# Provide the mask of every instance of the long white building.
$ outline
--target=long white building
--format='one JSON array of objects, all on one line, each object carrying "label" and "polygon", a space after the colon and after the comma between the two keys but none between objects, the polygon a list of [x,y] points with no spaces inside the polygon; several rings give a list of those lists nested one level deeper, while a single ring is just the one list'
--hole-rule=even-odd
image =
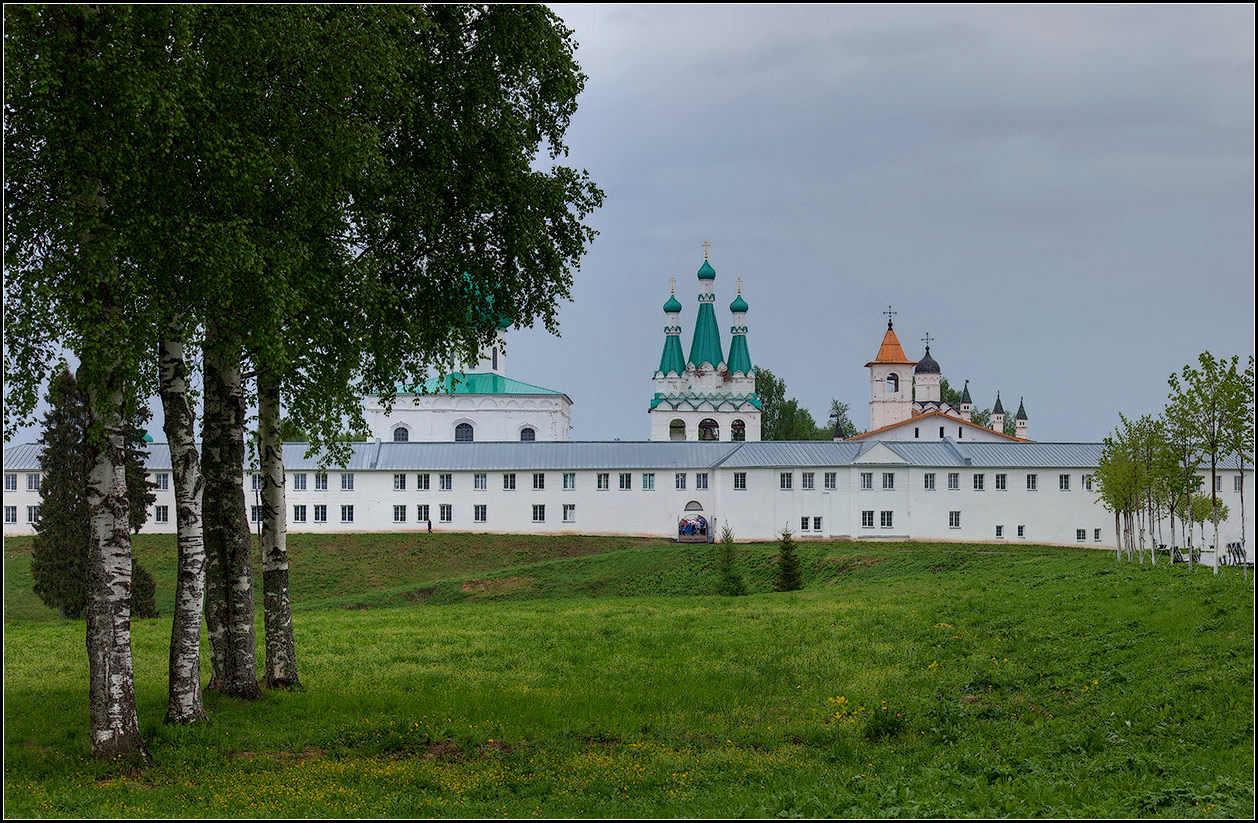
[{"label": "long white building", "polygon": [[[1098,443],[962,442],[947,438],[929,442],[863,440],[843,442],[586,442],[356,443],[349,463],[322,471],[315,461],[303,458],[304,444],[285,444],[289,529],[295,533],[425,531],[430,519],[434,530],[497,533],[627,535],[675,538],[681,519],[700,514],[716,531],[728,524],[740,540],[771,540],[785,527],[804,539],[915,540],[1114,546],[1114,517],[1102,507],[1092,481],[1102,449]],[[38,446],[24,445],[4,451],[4,535],[32,534],[40,503]],[[1253,529],[1254,473],[1228,464],[1218,474],[1219,497],[1231,513],[1219,530],[1222,543],[1239,540],[1241,495]],[[169,452],[165,444],[152,443],[148,467],[158,488],[145,532],[175,532]],[[244,494],[254,524],[260,512],[254,477],[246,473]],[[1164,540],[1170,542],[1169,524],[1163,525]]]}]

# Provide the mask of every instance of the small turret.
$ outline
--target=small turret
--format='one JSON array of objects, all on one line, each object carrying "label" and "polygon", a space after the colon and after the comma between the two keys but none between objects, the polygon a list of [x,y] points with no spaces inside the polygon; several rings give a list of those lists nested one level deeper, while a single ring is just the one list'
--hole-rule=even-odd
[{"label": "small turret", "polygon": [[1015,415],[1016,436],[1021,439],[1028,439],[1027,434],[1027,417],[1021,396],[1019,407]]},{"label": "small turret", "polygon": [[997,398],[992,410],[991,419],[991,427],[993,431],[1000,433],[1004,433],[1004,421],[1005,413],[1001,402],[999,390]]},{"label": "small turret", "polygon": [[747,328],[745,320],[745,315],[749,306],[741,294],[741,278],[738,278],[738,292],[735,299],[730,305],[733,323],[731,327],[731,346],[727,363],[727,368],[730,375],[737,375],[752,376],[753,369],[746,340]]},{"label": "small turret", "polygon": [[972,422],[972,400],[968,388],[968,380],[966,380],[964,385],[962,394],[960,400],[960,413],[961,419],[967,422]]},{"label": "small turret", "polygon": [[715,295],[713,291],[713,282],[717,274],[707,259],[705,249],[705,258],[697,274],[701,291],[698,297],[699,307],[692,343],[686,364],[697,369],[707,367],[715,370],[726,363],[714,310]]},{"label": "small turret", "polygon": [[918,362],[914,369],[913,381],[914,389],[914,400],[919,403],[939,403],[941,399],[941,372],[939,364],[931,356],[929,343],[930,337],[928,333],[922,338],[926,341],[925,354],[922,360]]},{"label": "small turret", "polygon": [[680,337],[681,329],[679,319],[679,315],[683,308],[681,303],[675,298],[675,286],[669,300],[663,305],[663,310],[666,314],[666,324],[665,329],[666,339],[659,367],[656,372],[657,376],[666,376],[670,374],[680,375],[685,372],[685,360],[681,350]]},{"label": "small turret", "polygon": [[889,310],[883,313],[888,315],[887,327],[876,358],[864,365],[870,370],[871,389],[870,396],[870,430],[908,420],[912,414],[912,369],[917,362],[908,360],[894,331],[892,318],[895,313]]}]

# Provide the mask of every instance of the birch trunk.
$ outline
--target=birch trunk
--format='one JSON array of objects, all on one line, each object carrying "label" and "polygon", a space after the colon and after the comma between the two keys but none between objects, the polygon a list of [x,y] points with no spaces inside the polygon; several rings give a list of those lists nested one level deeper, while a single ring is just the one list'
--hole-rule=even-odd
[{"label": "birch trunk", "polygon": [[294,633],[288,587],[288,558],[286,548],[286,522],[285,477],[280,430],[280,387],[278,374],[270,370],[263,370],[258,376],[258,405],[260,464],[262,479],[262,531],[261,535],[263,574],[265,643],[265,681],[269,687],[294,687],[298,685]]},{"label": "birch trunk", "polygon": [[103,428],[104,441],[89,440],[88,451],[89,469],[87,495],[91,526],[91,541],[88,566],[88,594],[86,642],[89,660],[89,705],[92,755],[101,758],[137,753],[147,758],[139,733],[135,702],[131,639],[132,560],[127,495],[120,429],[122,398],[115,371],[107,377],[106,387],[91,386],[90,381],[83,381],[90,426]]},{"label": "birch trunk", "polygon": [[206,720],[200,682],[200,635],[205,594],[206,557],[202,527],[202,495],[203,483],[198,452],[194,440],[195,416],[187,394],[187,370],[183,343],[173,335],[159,344],[160,391],[164,414],[164,427],[170,450],[176,507],[178,567],[169,664],[169,695],[166,723],[192,723]]},{"label": "birch trunk", "polygon": [[206,620],[215,670],[209,686],[231,696],[250,699],[260,696],[257,680],[251,557],[252,541],[247,521],[243,485],[245,407],[240,369],[240,345],[236,340],[223,338],[213,324],[207,329],[204,376],[205,412],[203,447],[204,451],[206,578]]}]

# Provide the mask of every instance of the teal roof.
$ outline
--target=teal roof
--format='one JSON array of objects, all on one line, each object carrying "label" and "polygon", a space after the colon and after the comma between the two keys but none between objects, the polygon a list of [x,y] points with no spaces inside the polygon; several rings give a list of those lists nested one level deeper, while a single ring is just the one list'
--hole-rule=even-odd
[{"label": "teal roof", "polygon": [[734,374],[740,372],[746,375],[753,374],[752,362],[750,358],[745,334],[735,334],[732,339],[729,357],[727,364],[727,368],[730,374]]},{"label": "teal roof", "polygon": [[706,363],[716,367],[724,362],[724,358],[719,330],[716,320],[712,303],[703,301],[700,305],[688,362],[698,367]]},{"label": "teal roof", "polygon": [[702,280],[710,280],[715,279],[716,275],[715,271],[706,258],[697,273],[698,278]]},{"label": "teal roof", "polygon": [[682,375],[685,371],[685,362],[680,343],[679,335],[669,334],[666,339],[659,367],[658,372],[666,375],[672,372]]},{"label": "teal roof", "polygon": [[[429,394],[488,394],[511,395],[564,395],[565,393],[525,383],[492,373],[459,373],[455,372],[442,378],[430,378],[423,383],[423,392]],[[397,386],[397,394],[417,394],[415,386]]]},{"label": "teal roof", "polygon": [[741,295],[740,293],[730,305],[730,312],[745,312],[749,309],[748,305]]},{"label": "teal roof", "polygon": [[675,295],[670,295],[668,302],[663,306],[663,310],[669,313],[673,313],[682,311],[683,305],[676,299]]}]

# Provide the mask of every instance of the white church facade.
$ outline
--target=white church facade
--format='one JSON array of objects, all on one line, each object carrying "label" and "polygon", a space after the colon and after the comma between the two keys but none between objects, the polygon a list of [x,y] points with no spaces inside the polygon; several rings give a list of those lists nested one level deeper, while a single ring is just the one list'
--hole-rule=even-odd
[{"label": "white church facade", "polygon": [[[761,442],[761,405],[746,339],[748,304],[739,290],[731,306],[730,349],[723,349],[715,309],[715,271],[705,256],[699,279],[698,315],[688,354],[681,349],[680,302],[673,294],[665,305],[665,341],[649,407],[649,441],[582,442],[569,440],[571,399],[565,394],[507,378],[503,333],[478,363],[416,391],[402,391],[387,415],[375,397],[364,401],[374,440],[353,445],[352,458],[343,466],[324,466],[304,457],[305,444],[285,444],[287,523],[292,532],[377,532],[433,530],[498,533],[624,535],[675,538],[686,524],[702,523],[704,540],[729,525],[738,540],[773,540],[785,527],[804,539],[913,540],[1115,546],[1114,517],[1102,507],[1094,480],[1102,444],[1031,442],[1024,407],[1018,405],[1016,437],[1003,434],[1003,407],[998,398],[989,429],[973,421],[968,384],[956,408],[940,398],[941,370],[929,352],[918,362],[905,356],[890,320],[877,356],[870,363],[870,432],[845,441]],[[32,534],[40,513],[38,445],[28,444],[4,449],[4,535]],[[1219,528],[1223,544],[1241,539],[1241,511],[1254,512],[1254,472],[1227,461],[1218,472],[1216,491],[1231,513]],[[153,443],[147,467],[157,487],[145,532],[175,533],[170,454],[164,443]],[[244,493],[252,523],[260,520],[259,478],[245,474]]]}]

